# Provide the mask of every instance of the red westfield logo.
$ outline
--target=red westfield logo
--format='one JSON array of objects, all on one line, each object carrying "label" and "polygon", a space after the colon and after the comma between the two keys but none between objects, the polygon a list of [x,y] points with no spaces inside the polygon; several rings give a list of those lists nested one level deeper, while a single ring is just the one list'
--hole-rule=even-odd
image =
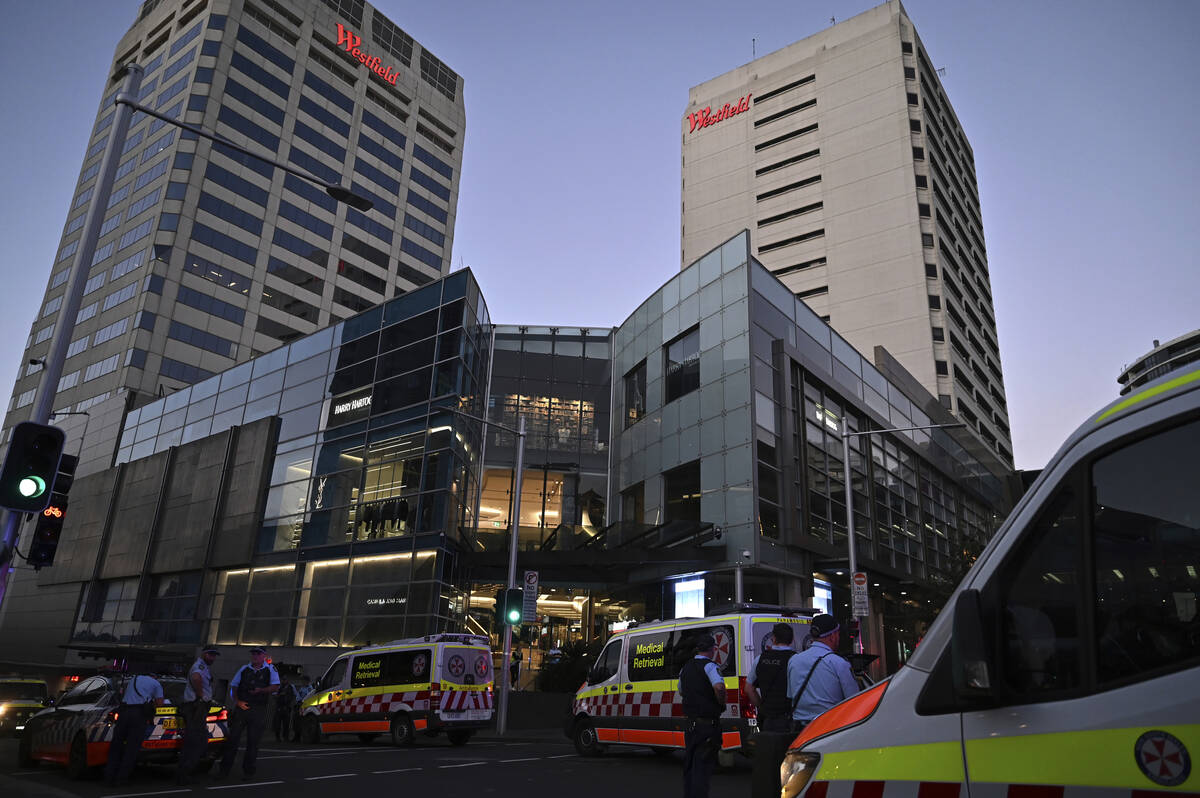
[{"label": "red westfield logo", "polygon": [[369,55],[361,50],[362,38],[338,23],[337,28],[337,46],[344,46],[345,50],[385,81],[394,85],[399,74],[390,67],[384,68],[380,57]]},{"label": "red westfield logo", "polygon": [[690,127],[689,133],[709,126],[745,112],[749,109],[752,94],[747,94],[734,104],[727,103],[714,114],[710,106],[693,113],[687,114]]}]

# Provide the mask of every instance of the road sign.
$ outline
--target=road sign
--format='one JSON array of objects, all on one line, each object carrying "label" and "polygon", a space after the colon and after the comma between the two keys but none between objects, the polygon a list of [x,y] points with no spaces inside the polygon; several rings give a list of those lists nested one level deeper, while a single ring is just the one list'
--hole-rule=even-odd
[{"label": "road sign", "polygon": [[865,617],[869,615],[868,585],[867,575],[863,572],[855,572],[852,577],[852,615],[855,617]]},{"label": "road sign", "polygon": [[537,571],[525,571],[523,584],[524,592],[523,617],[529,622],[536,622],[537,618],[536,609],[536,605],[538,594],[539,575]]}]

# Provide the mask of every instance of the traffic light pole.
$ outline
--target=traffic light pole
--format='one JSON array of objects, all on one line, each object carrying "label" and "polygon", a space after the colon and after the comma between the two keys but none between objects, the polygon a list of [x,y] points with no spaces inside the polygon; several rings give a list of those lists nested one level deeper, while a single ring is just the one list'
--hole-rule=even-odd
[{"label": "traffic light pole", "polygon": [[[525,416],[519,416],[517,429],[518,443],[515,465],[512,510],[510,518],[510,528],[511,532],[507,584],[510,589],[516,587],[516,573],[521,502],[525,435]],[[512,646],[512,625],[504,622],[504,639],[500,688],[497,704],[497,732],[501,735],[506,734],[510,684],[510,669]]]},{"label": "traffic light pole", "polygon": [[[54,329],[50,351],[46,357],[29,420],[41,424],[49,423],[60,379],[94,256],[119,160],[133,112],[129,105],[118,103],[114,112],[112,127],[100,164],[99,175],[83,225],[83,233],[70,268],[67,287]],[[20,513],[8,511],[0,544],[0,608],[4,601],[20,524]],[[131,64],[124,67],[124,80],[117,96],[131,101],[137,98],[143,73],[142,66]]]}]

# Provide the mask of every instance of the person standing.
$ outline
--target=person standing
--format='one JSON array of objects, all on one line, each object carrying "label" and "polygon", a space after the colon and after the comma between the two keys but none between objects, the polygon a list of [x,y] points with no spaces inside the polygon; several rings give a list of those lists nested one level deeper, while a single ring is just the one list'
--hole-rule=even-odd
[{"label": "person standing", "polygon": [[290,726],[291,732],[290,740],[293,742],[298,742],[300,738],[300,722],[301,718],[300,711],[303,702],[313,691],[310,677],[303,676],[296,690],[296,697],[292,707],[292,717]]},{"label": "person standing", "polygon": [[189,671],[181,705],[178,711],[184,725],[183,738],[179,763],[176,775],[176,784],[187,785],[197,764],[207,751],[209,736],[207,717],[213,702],[211,666],[219,654],[217,649],[209,647],[203,650]]},{"label": "person standing", "polygon": [[811,645],[803,652],[791,657],[788,663],[788,696],[792,707],[793,731],[798,732],[817,716],[860,691],[848,661],[835,653],[840,641],[840,626],[831,615],[819,614],[812,618],[810,626]]},{"label": "person standing", "polygon": [[512,690],[518,689],[522,658],[522,654],[518,645],[514,644],[511,652],[510,671],[510,686]]},{"label": "person standing", "polygon": [[219,768],[219,778],[226,778],[233,766],[242,734],[246,733],[246,746],[242,762],[243,780],[253,779],[256,769],[256,761],[259,742],[265,729],[270,696],[278,690],[280,681],[278,673],[266,660],[266,650],[258,646],[250,649],[251,661],[237,672],[230,684],[229,698],[234,704],[223,756]]},{"label": "person standing", "polygon": [[791,738],[792,707],[788,697],[788,663],[796,653],[793,647],[794,635],[792,624],[779,623],[774,626],[767,649],[755,660],[746,684],[746,695],[757,710],[758,733],[755,737],[752,773],[752,795],[756,798],[772,798],[779,793],[779,769]]},{"label": "person standing", "polygon": [[724,681],[715,662],[716,644],[712,634],[702,633],[696,640],[697,654],[682,667],[679,677],[679,691],[683,710],[687,718],[685,729],[685,750],[683,776],[685,798],[707,798],[711,776],[716,764],[721,739],[720,718],[726,707],[726,693]]},{"label": "person standing", "polygon": [[124,785],[129,779],[146,736],[148,724],[152,721],[155,709],[164,704],[165,700],[162,684],[152,677],[143,675],[134,675],[126,682],[111,739],[105,771],[105,781],[108,786]]},{"label": "person standing", "polygon": [[272,719],[272,725],[276,742],[290,739],[291,734],[291,723],[296,701],[296,690],[286,675],[280,675],[280,686],[274,697],[274,711]]}]

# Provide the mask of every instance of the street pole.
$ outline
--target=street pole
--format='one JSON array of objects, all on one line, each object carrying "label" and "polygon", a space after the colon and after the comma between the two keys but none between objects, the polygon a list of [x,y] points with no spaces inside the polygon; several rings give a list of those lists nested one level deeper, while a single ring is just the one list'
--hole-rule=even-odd
[{"label": "street pole", "polygon": [[[511,532],[507,584],[508,589],[516,587],[516,573],[523,472],[525,433],[525,417],[519,415],[517,433],[518,441],[515,465],[514,482],[510,528]],[[505,622],[503,635],[504,639],[499,698],[497,704],[497,732],[501,735],[506,734],[508,702],[510,690],[509,672],[512,646],[512,626]]]},{"label": "street pole", "polygon": [[[83,225],[83,232],[71,266],[67,286],[55,325],[50,351],[43,361],[43,367],[29,420],[42,425],[49,422],[55,397],[91,267],[119,161],[133,111],[128,105],[118,104],[114,114],[112,126],[100,164],[99,175]],[[14,551],[16,547],[21,514],[8,510],[0,546],[0,607],[4,601]],[[129,64],[124,67],[124,81],[117,95],[118,103],[123,98],[131,100],[137,97],[143,72],[140,65]]]},{"label": "street pole", "polygon": [[[854,575],[857,571],[857,565],[852,488],[852,474],[849,441],[850,437],[864,437],[876,434],[965,427],[966,423],[942,424],[849,432],[847,416],[843,416],[841,428],[844,471],[844,497],[847,514],[848,556],[850,594],[851,598],[852,621],[858,623],[859,617],[853,613]],[[857,653],[863,653],[863,629],[859,623],[859,633],[856,643]]]}]

